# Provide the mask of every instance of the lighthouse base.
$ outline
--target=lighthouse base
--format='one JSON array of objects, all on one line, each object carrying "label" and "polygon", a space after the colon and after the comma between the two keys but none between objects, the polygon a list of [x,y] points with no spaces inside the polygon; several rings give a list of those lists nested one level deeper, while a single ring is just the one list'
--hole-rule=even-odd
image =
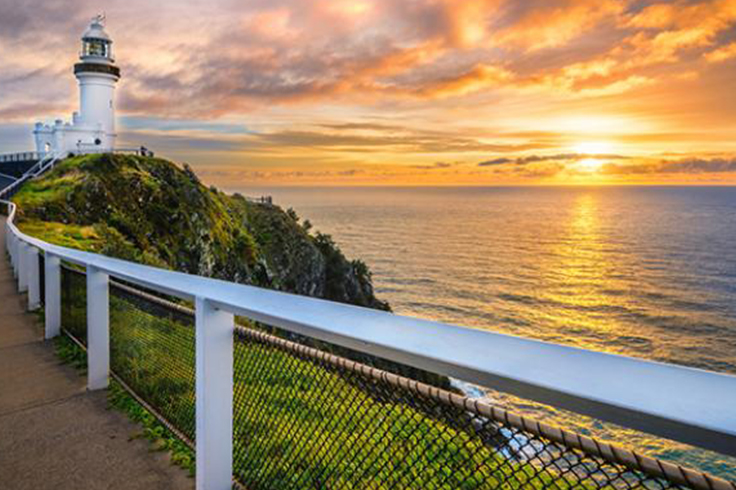
[{"label": "lighthouse base", "polygon": [[111,152],[115,146],[116,135],[105,131],[99,128],[92,128],[72,123],[65,123],[58,120],[52,125],[37,123],[34,130],[34,135],[37,152],[43,155],[52,154],[57,157],[62,157],[72,154]]}]

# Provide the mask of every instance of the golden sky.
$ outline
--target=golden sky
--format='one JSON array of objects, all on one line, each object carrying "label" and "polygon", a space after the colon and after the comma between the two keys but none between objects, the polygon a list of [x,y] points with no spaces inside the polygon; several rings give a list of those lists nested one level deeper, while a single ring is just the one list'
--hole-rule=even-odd
[{"label": "golden sky", "polygon": [[[123,72],[117,100],[121,144],[146,145],[162,155],[191,163],[206,181],[231,188],[241,185],[452,185],[670,183],[736,184],[736,0],[249,0],[169,1],[128,0],[104,2],[117,60]],[[66,117],[77,105],[76,85],[71,70],[79,49],[79,36],[101,3],[90,0],[0,0],[0,152],[29,149],[32,121]]]}]

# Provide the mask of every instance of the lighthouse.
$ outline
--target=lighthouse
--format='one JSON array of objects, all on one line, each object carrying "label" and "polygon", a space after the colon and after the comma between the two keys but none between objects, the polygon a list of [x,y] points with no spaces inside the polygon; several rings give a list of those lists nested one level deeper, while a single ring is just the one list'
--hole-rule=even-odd
[{"label": "lighthouse", "polygon": [[37,151],[45,155],[51,153],[55,156],[62,157],[71,154],[108,152],[114,150],[116,137],[115,128],[114,93],[116,84],[120,78],[120,70],[115,64],[112,47],[112,40],[105,30],[105,17],[99,14],[91,22],[83,34],[80,61],[74,65],[74,73],[79,85],[79,111],[74,113],[70,122],[65,122],[60,119],[51,124],[36,123],[34,133]]}]

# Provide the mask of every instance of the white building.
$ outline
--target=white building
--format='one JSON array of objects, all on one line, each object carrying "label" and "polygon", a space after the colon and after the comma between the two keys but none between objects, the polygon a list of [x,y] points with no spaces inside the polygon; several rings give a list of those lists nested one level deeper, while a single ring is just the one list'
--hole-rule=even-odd
[{"label": "white building", "polygon": [[56,156],[62,157],[72,153],[106,152],[115,149],[115,137],[114,97],[115,85],[120,78],[120,70],[114,63],[112,48],[112,41],[104,29],[104,16],[96,16],[82,36],[82,51],[80,55],[81,62],[74,64],[74,73],[79,83],[80,95],[80,110],[73,113],[71,122],[64,122],[60,119],[51,124],[36,123],[34,133],[37,151],[42,154],[52,153]]}]

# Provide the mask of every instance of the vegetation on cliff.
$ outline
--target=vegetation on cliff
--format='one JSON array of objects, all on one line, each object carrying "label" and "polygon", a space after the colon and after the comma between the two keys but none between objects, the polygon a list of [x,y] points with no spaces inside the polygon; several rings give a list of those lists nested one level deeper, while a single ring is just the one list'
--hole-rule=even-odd
[{"label": "vegetation on cliff", "polygon": [[[18,207],[17,223],[24,232],[49,242],[169,269],[383,310],[390,310],[389,305],[374,295],[370,270],[363,261],[347,259],[329,235],[312,231],[309,221],[302,222],[294,210],[249,201],[241,195],[229,195],[203,184],[188,166],[180,167],[164,159],[129,155],[96,154],[69,158],[40,178],[27,182],[14,199]],[[376,358],[372,356],[282,332],[284,336],[369,364],[447,389],[451,388],[449,378]]]},{"label": "vegetation on cliff", "polygon": [[170,269],[388,311],[388,304],[374,297],[370,271],[360,260],[348,260],[330,237],[319,233],[312,234],[308,222],[301,224],[295,212],[271,205],[252,203],[237,194],[232,196],[205,186],[187,166],[182,169],[164,159],[127,155],[81,155],[68,159],[42,178],[27,183],[14,199],[19,207],[19,226],[26,232],[50,242]]}]

